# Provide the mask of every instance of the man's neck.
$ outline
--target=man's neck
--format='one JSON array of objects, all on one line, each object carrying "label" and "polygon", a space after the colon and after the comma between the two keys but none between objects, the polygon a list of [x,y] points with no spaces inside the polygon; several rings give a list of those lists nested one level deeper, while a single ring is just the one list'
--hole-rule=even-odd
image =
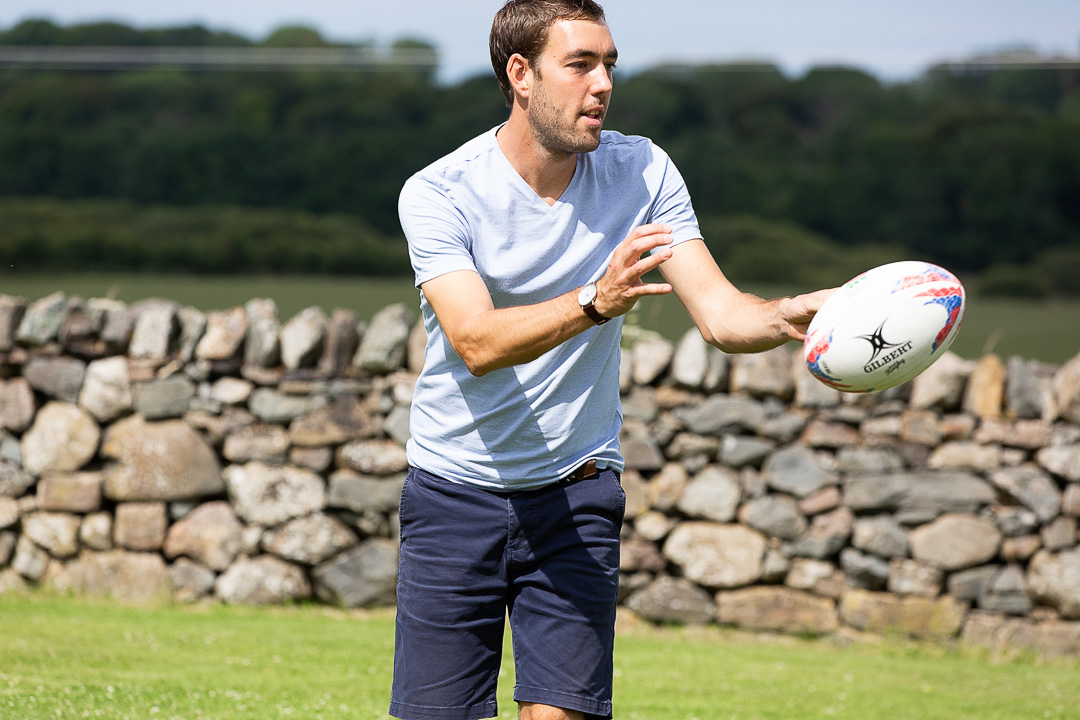
[{"label": "man's neck", "polygon": [[524,180],[548,205],[554,205],[569,185],[576,170],[577,154],[551,151],[541,145],[532,132],[527,120],[516,110],[505,125],[498,131],[496,139],[505,157]]}]

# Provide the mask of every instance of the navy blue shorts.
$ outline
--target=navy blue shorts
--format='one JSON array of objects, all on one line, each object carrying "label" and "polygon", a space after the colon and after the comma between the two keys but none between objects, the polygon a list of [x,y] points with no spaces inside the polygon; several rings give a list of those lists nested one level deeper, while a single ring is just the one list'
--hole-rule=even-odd
[{"label": "navy blue shorts", "polygon": [[611,718],[614,628],[618,587],[619,539],[626,501],[617,472],[603,470],[595,477],[524,492],[501,493],[453,483],[414,468],[405,481],[400,508],[401,533],[394,675],[390,714],[404,720],[475,720],[497,716],[496,688],[501,659],[505,618],[509,615],[517,680],[513,699],[579,711],[592,719]]}]

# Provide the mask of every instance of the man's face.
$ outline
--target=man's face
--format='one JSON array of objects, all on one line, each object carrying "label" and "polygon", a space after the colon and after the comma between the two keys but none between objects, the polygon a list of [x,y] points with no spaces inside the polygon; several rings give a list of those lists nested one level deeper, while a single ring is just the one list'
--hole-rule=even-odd
[{"label": "man's face", "polygon": [[596,21],[559,21],[550,28],[546,44],[533,69],[533,80],[527,108],[527,115],[535,137],[549,151],[570,154],[593,151],[598,147],[604,118],[608,109],[612,88],[612,72],[618,54],[607,25]]}]

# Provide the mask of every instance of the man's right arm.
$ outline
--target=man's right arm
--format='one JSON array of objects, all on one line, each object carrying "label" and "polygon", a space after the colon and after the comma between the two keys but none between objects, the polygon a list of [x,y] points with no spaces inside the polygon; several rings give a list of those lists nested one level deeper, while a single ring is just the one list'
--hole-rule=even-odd
[{"label": "man's right arm", "polygon": [[[481,277],[473,270],[458,270],[427,280],[421,287],[451,345],[473,375],[480,376],[495,370],[531,361],[594,325],[578,304],[576,290],[537,304],[496,309]],[[664,246],[671,243],[670,227],[663,225],[646,225],[635,229],[615,250],[612,261],[604,275],[597,283],[596,310],[606,317],[615,317],[627,313],[641,296],[671,293],[670,284],[642,284],[641,277],[670,257],[672,251]],[[663,248],[647,255],[653,248]]]}]

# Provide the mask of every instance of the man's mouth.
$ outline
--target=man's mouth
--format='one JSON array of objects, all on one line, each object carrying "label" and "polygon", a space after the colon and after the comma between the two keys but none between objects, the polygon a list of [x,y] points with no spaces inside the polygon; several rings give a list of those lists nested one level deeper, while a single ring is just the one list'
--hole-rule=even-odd
[{"label": "man's mouth", "polygon": [[590,125],[602,125],[604,114],[604,110],[601,106],[600,108],[594,108],[581,112],[582,116],[588,121]]}]

